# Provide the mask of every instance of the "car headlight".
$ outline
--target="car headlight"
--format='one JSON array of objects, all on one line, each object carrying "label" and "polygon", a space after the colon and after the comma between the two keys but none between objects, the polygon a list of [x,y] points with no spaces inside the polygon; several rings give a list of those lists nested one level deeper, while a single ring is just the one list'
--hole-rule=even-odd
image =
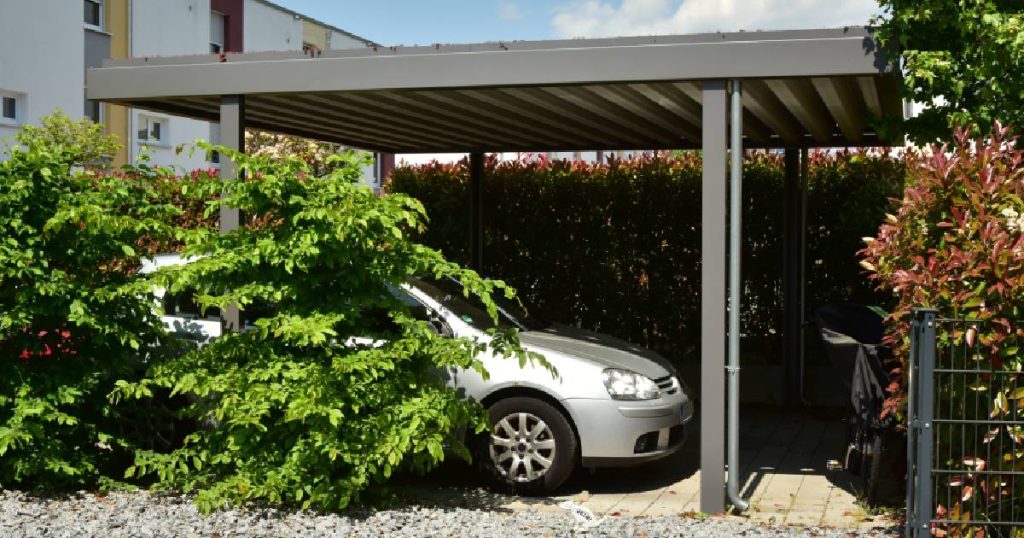
[{"label": "car headlight", "polygon": [[613,399],[622,400],[646,400],[655,399],[661,397],[661,392],[656,383],[646,376],[628,370],[616,369],[605,369],[603,373],[603,380],[609,394]]}]

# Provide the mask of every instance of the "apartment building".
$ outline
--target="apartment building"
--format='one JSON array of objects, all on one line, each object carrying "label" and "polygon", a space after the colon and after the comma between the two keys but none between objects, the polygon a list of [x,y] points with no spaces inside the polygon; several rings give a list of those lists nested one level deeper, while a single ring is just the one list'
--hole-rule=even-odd
[{"label": "apartment building", "polygon": [[84,66],[87,54],[86,45],[94,46],[96,32],[90,29],[89,21],[92,14],[87,13],[84,22],[81,3],[61,0],[0,0],[0,136],[8,137],[16,132],[21,124],[35,122],[58,107],[75,116],[83,115],[84,92]]},{"label": "apartment building", "polygon": [[[373,42],[265,0],[0,0],[0,136],[12,136],[23,123],[34,123],[59,108],[72,117],[85,116],[103,124],[125,143],[118,162],[134,162],[143,151],[156,164],[177,166],[187,170],[218,165],[199,152],[178,154],[175,149],[196,139],[219,140],[219,129],[216,124],[89,101],[84,98],[85,69],[100,66],[106,58],[145,57],[267,51],[306,51],[314,55],[317,50],[370,47]],[[368,168],[365,179],[369,185],[379,185],[378,166]]]}]

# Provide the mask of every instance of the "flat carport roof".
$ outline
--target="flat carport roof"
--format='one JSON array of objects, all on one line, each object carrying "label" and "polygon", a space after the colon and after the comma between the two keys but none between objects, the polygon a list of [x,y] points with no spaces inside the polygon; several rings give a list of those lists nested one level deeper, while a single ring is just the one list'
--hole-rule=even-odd
[{"label": "flat carport roof", "polygon": [[[870,118],[903,118],[899,76],[867,28],[851,27],[839,29],[692,35],[326,51],[314,58],[293,52],[115,60],[87,73],[87,98],[221,123],[221,143],[242,150],[245,126],[340,143],[368,150],[400,153],[471,152],[471,235],[474,267],[482,268],[482,152],[693,148],[702,150],[701,435],[701,511],[717,513],[725,508],[725,432],[727,228],[727,206],[727,104],[731,80],[739,87],[736,118],[742,123],[742,145],[752,148],[785,148],[787,165],[785,298],[784,359],[790,376],[799,376],[803,311],[803,183],[797,175],[799,148],[901,144],[902,140],[884,140]],[[223,211],[220,224],[225,231],[237,226],[238,213]],[[228,161],[220,169],[227,178],[236,172]]]},{"label": "flat carport roof", "polygon": [[219,121],[221,95],[245,95],[247,126],[392,153],[617,149],[684,149],[701,147],[702,81],[741,79],[744,84],[744,144],[751,148],[885,145],[867,119],[903,115],[897,77],[865,27],[841,29],[476,44],[324,51],[315,57],[289,52],[142,58],[109,61],[87,74],[88,97],[204,120]]}]

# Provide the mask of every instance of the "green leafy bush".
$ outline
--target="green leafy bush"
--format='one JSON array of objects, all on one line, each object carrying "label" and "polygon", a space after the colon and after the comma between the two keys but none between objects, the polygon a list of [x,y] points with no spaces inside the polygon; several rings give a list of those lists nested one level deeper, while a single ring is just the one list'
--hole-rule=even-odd
[{"label": "green leafy bush", "polygon": [[881,127],[892,132],[905,129],[916,144],[928,144],[938,140],[949,141],[954,127],[968,127],[979,133],[986,132],[998,118],[1008,125],[1024,126],[1024,78],[1024,4],[1016,0],[877,0],[882,14],[870,23],[878,27],[877,36],[882,46],[900,53],[890,55],[891,66],[903,74],[903,95],[906,100],[929,105],[910,118],[886,121]]},{"label": "green leafy bush", "polygon": [[[990,138],[971,140],[969,130],[957,131],[953,147],[936,147],[909,160],[907,186],[896,214],[889,215],[863,252],[863,264],[880,289],[897,297],[896,309],[889,315],[886,339],[902,363],[883,413],[902,415],[907,402],[903,374],[908,367],[911,308],[930,307],[938,309],[941,316],[979,321],[971,330],[960,324],[938,326],[938,347],[976,350],[970,357],[981,369],[1021,373],[1024,363],[1020,353],[1024,331],[1024,229],[1024,152],[1014,148],[1016,141],[997,123]],[[959,466],[969,458],[978,458],[982,466],[976,469],[1024,471],[1024,454],[1020,450],[1024,435],[1018,421],[1024,417],[1022,406],[1008,402],[1024,399],[1024,391],[984,375],[972,380],[972,384],[938,384],[936,398],[941,406],[957,416],[1010,422],[981,429],[985,438],[936,435],[934,451],[946,466]],[[972,495],[993,495],[1007,487],[995,476],[953,484],[968,513]],[[1000,506],[1003,514],[1024,510],[1024,482],[1009,480],[1009,489],[999,499],[1012,498],[1016,506]],[[960,508],[948,506],[958,518]],[[986,517],[976,513],[972,520]]]},{"label": "green leafy bush", "polygon": [[[484,180],[485,272],[508,281],[538,316],[597,330],[648,346],[677,362],[696,360],[699,343],[701,161],[696,152],[640,157],[597,164],[537,158],[499,162],[487,159]],[[887,297],[874,291],[862,275],[856,254],[863,236],[871,233],[902,186],[903,164],[899,158],[868,152],[810,153],[807,217],[807,309],[831,302],[848,301],[886,305]],[[761,361],[776,361],[781,352],[784,197],[784,171],[781,154],[752,153],[744,165],[744,334],[758,343],[745,348],[759,352]],[[432,221],[421,239],[456,260],[468,260],[468,170],[466,161],[456,164],[433,164],[395,169],[389,189],[422,200]]]},{"label": "green leafy bush", "polygon": [[130,411],[108,404],[106,397],[118,379],[135,377],[142,367],[143,353],[160,340],[160,326],[148,297],[131,290],[132,270],[140,264],[136,248],[143,236],[159,237],[169,233],[165,223],[177,209],[154,202],[157,197],[144,182],[129,182],[83,165],[104,160],[117,146],[95,125],[58,115],[45,119],[41,127],[28,126],[15,137],[19,145],[6,148],[7,159],[0,162],[0,229],[5,230],[0,245],[0,487],[59,488],[91,485],[124,458],[133,445]]},{"label": "green leafy bush", "polygon": [[[155,476],[159,486],[197,493],[197,503],[203,511],[254,500],[327,509],[344,507],[369,488],[382,484],[398,467],[425,470],[443,460],[445,446],[459,456],[470,457],[459,432],[479,432],[488,426],[479,403],[464,400],[444,383],[444,372],[451,367],[483,370],[475,356],[486,347],[522,362],[532,358],[519,347],[515,333],[494,332],[491,342],[441,338],[389,292],[413,275],[456,278],[496,316],[490,293],[512,293],[502,282],[486,280],[444,259],[440,253],[412,241],[424,222],[422,205],[407,196],[376,197],[368,188],[355,185],[366,162],[354,153],[330,156],[331,174],[315,178],[304,158],[243,155],[218,147],[245,172],[245,179],[223,181],[201,173],[187,186],[209,201],[222,191],[224,195],[208,204],[206,217],[217,214],[222,205],[241,209],[249,225],[224,235],[201,225],[184,236],[183,255],[196,257],[191,264],[160,269],[152,281],[172,293],[192,288],[201,307],[226,308],[235,303],[248,311],[252,330],[219,338],[180,357],[155,365],[143,381],[120,386],[115,398],[147,398],[156,387],[193,395],[186,416],[210,426],[190,434],[181,448],[168,452],[140,450],[128,476]],[[350,336],[368,337],[378,345],[358,345],[348,341]]]}]

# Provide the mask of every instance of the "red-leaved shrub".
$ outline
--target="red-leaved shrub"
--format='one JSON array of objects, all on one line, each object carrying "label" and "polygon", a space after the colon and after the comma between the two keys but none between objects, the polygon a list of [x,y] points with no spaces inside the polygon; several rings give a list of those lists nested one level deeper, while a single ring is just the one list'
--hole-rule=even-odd
[{"label": "red-leaved shrub", "polygon": [[[890,291],[897,297],[896,308],[889,314],[886,341],[905,365],[909,350],[909,327],[911,308],[934,307],[944,316],[984,321],[991,330],[980,333],[978,338],[988,355],[983,359],[1020,364],[1015,341],[1022,333],[1013,327],[1023,318],[1024,296],[1024,153],[1015,147],[1015,138],[1007,139],[1008,130],[998,125],[989,139],[970,140],[968,131],[957,131],[954,147],[933,147],[928,153],[908,156],[908,175],[903,197],[895,214],[889,214],[874,238],[865,238],[869,245],[861,251],[864,258],[861,263],[881,290]],[[883,413],[900,413],[905,404],[905,389],[895,387]]]},{"label": "red-leaved shrub", "polygon": [[882,414],[903,415],[907,400],[906,373],[909,369],[911,312],[916,306],[938,309],[934,410],[945,418],[966,422],[937,421],[934,428],[933,461],[937,469],[954,470],[954,474],[936,474],[936,517],[965,523],[947,528],[934,527],[935,535],[974,536],[985,531],[968,521],[1004,520],[1024,512],[1024,482],[1014,475],[1024,470],[1024,378],[1020,348],[1024,333],[1024,154],[1006,129],[996,123],[990,138],[971,140],[969,130],[957,131],[953,146],[933,147],[928,152],[908,157],[908,174],[904,194],[896,213],[888,215],[875,238],[868,238],[862,263],[880,289],[894,293],[898,304],[888,318],[886,340],[903,366],[895,371]]}]

